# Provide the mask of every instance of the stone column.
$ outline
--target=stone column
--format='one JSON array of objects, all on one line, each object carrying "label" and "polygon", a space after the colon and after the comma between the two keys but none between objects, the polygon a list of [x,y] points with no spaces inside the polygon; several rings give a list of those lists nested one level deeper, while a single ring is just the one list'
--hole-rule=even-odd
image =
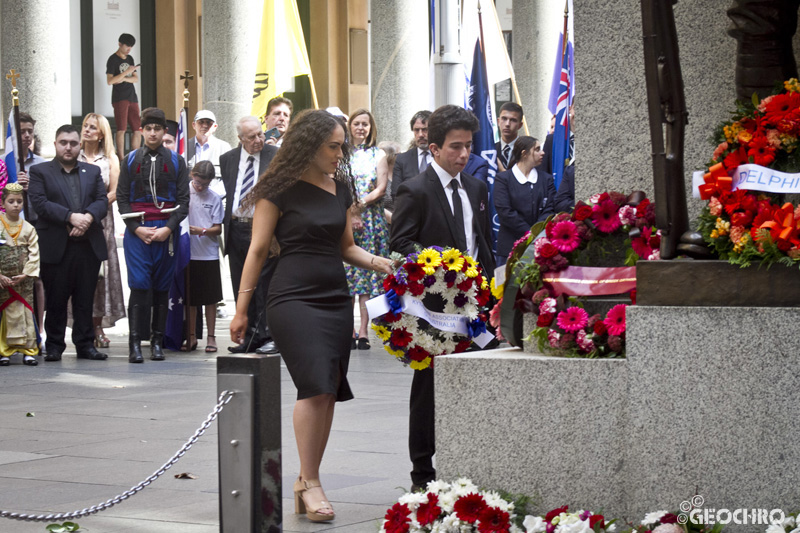
[{"label": "stone column", "polygon": [[11,68],[21,73],[18,85],[20,92],[20,110],[28,113],[37,121],[36,131],[42,142],[42,156],[51,157],[55,154],[53,143],[56,130],[62,125],[71,122],[71,94],[70,57],[68,51],[70,39],[69,2],[52,2],[48,0],[3,0],[1,4],[3,26],[0,65],[2,72],[2,99],[4,113],[2,123],[6,121],[11,106],[10,83],[4,78]]},{"label": "stone column", "polygon": [[262,2],[257,0],[239,0],[232,2],[225,0],[203,0],[202,41],[202,75],[204,107],[215,113],[219,126],[215,134],[233,146],[238,144],[235,125],[239,118],[250,114],[261,22]]},{"label": "stone column", "polygon": [[423,0],[400,2],[393,0],[372,0],[371,5],[371,29],[370,33],[371,55],[371,108],[377,123],[379,141],[392,140],[399,142],[405,147],[413,137],[409,125],[410,119],[417,111],[430,108],[431,82],[429,68],[428,3]]},{"label": "stone column", "polygon": [[[576,93],[575,98],[576,174],[576,199],[584,199],[598,191],[617,190],[624,192],[641,189],[652,195],[654,189],[645,84],[641,8],[639,0],[610,0],[606,2],[574,0]],[[690,222],[695,219],[704,203],[691,198],[691,173],[709,160],[714,148],[707,140],[716,124],[728,118],[735,101],[734,71],[736,42],[726,32],[730,22],[725,13],[731,2],[700,0],[696,2],[679,2],[674,6],[689,122],[686,132],[685,153],[685,178]]]},{"label": "stone column", "polygon": [[558,37],[563,28],[563,20],[564,6],[563,2],[534,2],[515,0],[513,4],[512,45],[512,60],[522,105],[531,136],[544,140],[549,127],[550,114],[547,107],[558,43]]}]

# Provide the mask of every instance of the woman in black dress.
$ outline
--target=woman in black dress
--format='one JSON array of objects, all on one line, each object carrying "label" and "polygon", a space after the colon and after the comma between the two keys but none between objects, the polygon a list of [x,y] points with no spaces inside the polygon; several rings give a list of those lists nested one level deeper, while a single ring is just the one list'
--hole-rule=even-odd
[{"label": "woman in black dress", "polygon": [[334,512],[319,483],[319,468],[331,428],[335,402],[354,398],[345,376],[349,361],[353,316],[343,261],[358,267],[391,273],[392,261],[370,254],[354,244],[349,213],[355,194],[343,122],[325,111],[305,111],[294,120],[285,135],[283,145],[248,197],[255,206],[252,239],[243,271],[236,312],[230,327],[232,341],[242,343],[247,326],[247,308],[274,235],[281,248],[280,259],[270,285],[267,313],[270,328],[298,392],[293,415],[293,422],[300,461],[300,474],[294,486],[296,513],[306,513],[311,521],[328,521],[334,518]]}]

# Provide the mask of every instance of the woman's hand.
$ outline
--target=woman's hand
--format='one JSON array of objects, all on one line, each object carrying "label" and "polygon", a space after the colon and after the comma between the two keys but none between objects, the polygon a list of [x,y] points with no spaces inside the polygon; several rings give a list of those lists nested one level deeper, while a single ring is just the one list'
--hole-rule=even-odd
[{"label": "woman's hand", "polygon": [[246,314],[242,315],[237,313],[232,320],[230,326],[231,341],[237,344],[242,344],[245,339],[245,333],[247,329],[248,321]]},{"label": "woman's hand", "polygon": [[376,271],[385,273],[386,274],[392,274],[395,266],[394,261],[388,258],[377,256],[372,256],[371,263],[373,267]]},{"label": "woman's hand", "polygon": [[362,231],[364,228],[363,221],[360,215],[354,215],[351,217],[352,229],[354,231]]},{"label": "woman's hand", "polygon": [[11,279],[3,275],[0,275],[0,288],[6,288],[12,285],[12,283],[13,283]]},{"label": "woman's hand", "polygon": [[27,275],[23,274],[18,275],[11,278],[11,285],[16,286],[27,278]]}]

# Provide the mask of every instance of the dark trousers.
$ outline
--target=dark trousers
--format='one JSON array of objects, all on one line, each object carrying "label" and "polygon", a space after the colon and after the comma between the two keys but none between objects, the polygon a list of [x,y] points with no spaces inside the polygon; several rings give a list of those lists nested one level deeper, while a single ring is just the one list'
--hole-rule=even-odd
[{"label": "dark trousers", "polygon": [[[266,305],[270,281],[278,261],[277,257],[267,259],[261,271],[257,285],[253,293],[248,309],[248,331],[245,338],[245,344],[251,347],[251,351],[272,339],[267,322],[266,313]],[[227,248],[232,284],[235,300],[238,301],[242,272],[249,248],[252,234],[250,224],[231,219],[231,225]]]},{"label": "dark trousers", "polygon": [[431,367],[424,370],[414,371],[410,396],[409,443],[409,452],[413,467],[411,474],[412,482],[416,485],[424,486],[427,482],[435,480],[436,474],[433,464],[433,456],[435,452],[435,415],[434,392],[434,371]]},{"label": "dark trousers", "polygon": [[48,354],[61,354],[66,349],[65,334],[67,320],[67,305],[71,296],[73,321],[72,341],[79,353],[88,350],[92,347],[94,336],[92,319],[93,303],[101,261],[96,256],[88,240],[71,240],[67,243],[64,255],[60,263],[56,264],[41,263],[41,278],[45,288],[46,312],[45,325],[46,337],[46,349]]}]

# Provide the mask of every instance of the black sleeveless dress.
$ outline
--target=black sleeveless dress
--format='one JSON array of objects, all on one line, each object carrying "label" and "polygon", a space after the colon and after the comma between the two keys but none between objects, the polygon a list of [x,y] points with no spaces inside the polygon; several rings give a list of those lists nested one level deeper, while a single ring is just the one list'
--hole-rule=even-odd
[{"label": "black sleeveless dress", "polygon": [[347,186],[337,181],[335,195],[307,182],[301,180],[272,200],[282,212],[274,232],[281,248],[280,259],[270,284],[267,306],[267,314],[269,327],[298,392],[297,399],[303,399],[322,394],[334,394],[338,402],[354,398],[346,378],[349,361],[351,339],[353,328],[353,312],[341,252],[341,239],[346,226],[347,210],[353,201]]}]

